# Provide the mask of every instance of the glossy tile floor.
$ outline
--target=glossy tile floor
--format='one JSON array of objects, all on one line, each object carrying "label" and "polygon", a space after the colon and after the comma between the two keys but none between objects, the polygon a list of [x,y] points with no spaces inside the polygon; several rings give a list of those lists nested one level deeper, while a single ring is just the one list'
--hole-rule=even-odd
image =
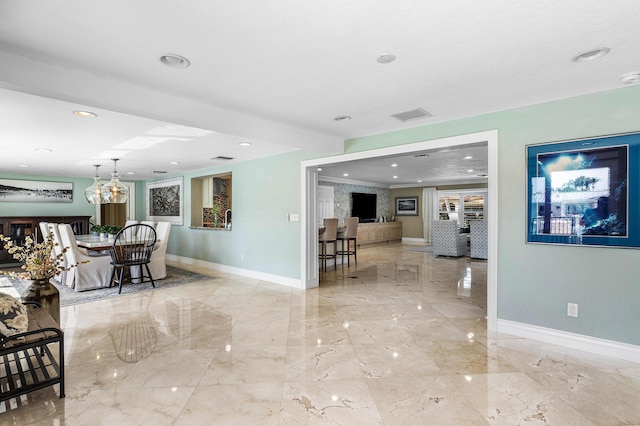
[{"label": "glossy tile floor", "polygon": [[347,425],[481,425],[490,424],[607,425],[640,424],[640,365],[505,335],[486,335],[486,262],[466,259],[435,258],[411,245],[395,245],[359,250],[359,265],[325,273],[320,288],[306,292],[252,279],[197,268],[215,279],[64,308],[61,315],[66,338],[66,399],[57,398],[57,387],[35,392],[10,407],[0,405],[0,425],[291,425],[314,424]]}]

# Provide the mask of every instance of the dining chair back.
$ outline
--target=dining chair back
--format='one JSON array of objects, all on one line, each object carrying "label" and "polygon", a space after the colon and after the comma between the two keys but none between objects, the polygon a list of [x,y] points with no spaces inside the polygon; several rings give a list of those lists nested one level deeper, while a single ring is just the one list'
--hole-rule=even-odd
[{"label": "dining chair back", "polygon": [[57,224],[62,245],[66,250],[65,254],[67,261],[67,266],[72,268],[67,271],[66,281],[66,285],[78,291],[92,290],[92,289],[108,287],[110,283],[109,279],[111,275],[110,257],[107,255],[98,255],[92,256],[82,249],[78,247],[72,228],[69,224]]},{"label": "dining chair back", "polygon": [[[337,266],[335,265],[337,252],[337,232],[338,218],[326,218],[323,220],[324,226],[324,232],[319,236],[320,250],[319,258],[322,264],[322,270],[326,272],[327,259],[334,259],[334,268]],[[333,244],[333,249],[331,253],[327,249],[327,244]]]},{"label": "dining chair back", "polygon": [[158,222],[156,226],[156,237],[157,237],[149,265],[154,280],[158,280],[166,278],[167,274],[166,265],[166,252],[172,224],[169,222]]},{"label": "dining chair back", "polygon": [[[131,226],[132,225],[138,224],[138,221],[136,220],[127,220],[123,228],[126,228]],[[134,228],[129,228],[128,232],[130,233],[136,231],[136,229]]]},{"label": "dining chair back", "polygon": [[[50,235],[53,242],[53,251],[52,256],[57,257],[59,256],[62,260],[61,265],[66,269],[68,264],[67,260],[67,256],[63,248],[64,247],[61,240],[59,229],[57,223],[46,223],[46,233],[43,232],[43,237],[45,241]],[[65,270],[55,275],[54,279],[61,284],[66,284],[67,271]]]},{"label": "dining chair back", "polygon": [[145,224],[134,224],[120,230],[116,235],[110,251],[112,270],[110,285],[111,287],[116,279],[119,285],[118,293],[121,293],[125,269],[129,269],[131,280],[141,283],[145,281],[145,270],[153,288],[155,285],[151,272],[149,268],[149,264],[156,241],[156,232],[154,228]]},{"label": "dining chair back", "polygon": [[156,226],[154,221],[142,221],[139,223],[146,225],[147,225],[155,229],[155,225]]},{"label": "dining chair back", "polygon": [[[344,265],[344,257],[346,254],[348,266],[350,266],[350,256],[353,255],[356,266],[357,264],[357,233],[359,218],[357,217],[350,217],[345,219],[345,232],[339,236],[338,239],[341,243],[341,249],[336,253],[342,256],[341,257],[342,265]],[[353,248],[351,248],[351,242],[353,242]],[[346,244],[346,250],[345,247],[345,242]]]},{"label": "dining chair back", "polygon": [[39,227],[42,238],[41,237],[42,241],[46,241],[47,237],[47,236],[49,233],[48,224],[50,223],[46,222],[39,222]]}]

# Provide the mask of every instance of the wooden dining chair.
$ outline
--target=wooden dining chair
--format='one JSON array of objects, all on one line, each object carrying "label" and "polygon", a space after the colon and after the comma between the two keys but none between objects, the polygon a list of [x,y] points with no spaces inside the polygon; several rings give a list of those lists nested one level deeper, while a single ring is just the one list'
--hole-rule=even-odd
[{"label": "wooden dining chair", "polygon": [[155,287],[149,264],[156,240],[156,233],[154,228],[145,224],[135,224],[121,229],[115,237],[110,251],[112,270],[109,288],[116,282],[116,277],[119,286],[118,293],[121,294],[125,269],[129,268],[129,273],[132,281],[139,283],[145,282],[145,270],[150,283]]},{"label": "wooden dining chair", "polygon": [[[337,255],[337,232],[338,218],[324,218],[324,232],[319,236],[320,250],[319,258],[321,261],[323,271],[326,271],[327,259],[334,259],[334,270],[336,266],[335,266]],[[333,244],[333,249],[330,254],[327,250],[327,244]]]}]

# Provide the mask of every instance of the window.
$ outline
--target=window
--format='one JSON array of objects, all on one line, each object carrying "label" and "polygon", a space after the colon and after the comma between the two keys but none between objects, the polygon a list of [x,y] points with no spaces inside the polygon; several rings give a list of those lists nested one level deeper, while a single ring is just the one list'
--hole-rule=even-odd
[{"label": "window", "polygon": [[485,219],[485,211],[486,191],[468,190],[463,191],[439,191],[439,220],[457,220],[461,228],[468,229],[470,221],[477,220],[481,220]]}]

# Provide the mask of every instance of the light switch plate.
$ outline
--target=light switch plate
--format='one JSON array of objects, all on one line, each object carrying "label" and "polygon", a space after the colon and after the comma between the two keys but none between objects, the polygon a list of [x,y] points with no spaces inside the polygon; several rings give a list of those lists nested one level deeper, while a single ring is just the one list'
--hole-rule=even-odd
[{"label": "light switch plate", "polygon": [[287,215],[289,216],[288,220],[291,222],[299,222],[300,220],[300,215],[298,214],[291,214]]}]

